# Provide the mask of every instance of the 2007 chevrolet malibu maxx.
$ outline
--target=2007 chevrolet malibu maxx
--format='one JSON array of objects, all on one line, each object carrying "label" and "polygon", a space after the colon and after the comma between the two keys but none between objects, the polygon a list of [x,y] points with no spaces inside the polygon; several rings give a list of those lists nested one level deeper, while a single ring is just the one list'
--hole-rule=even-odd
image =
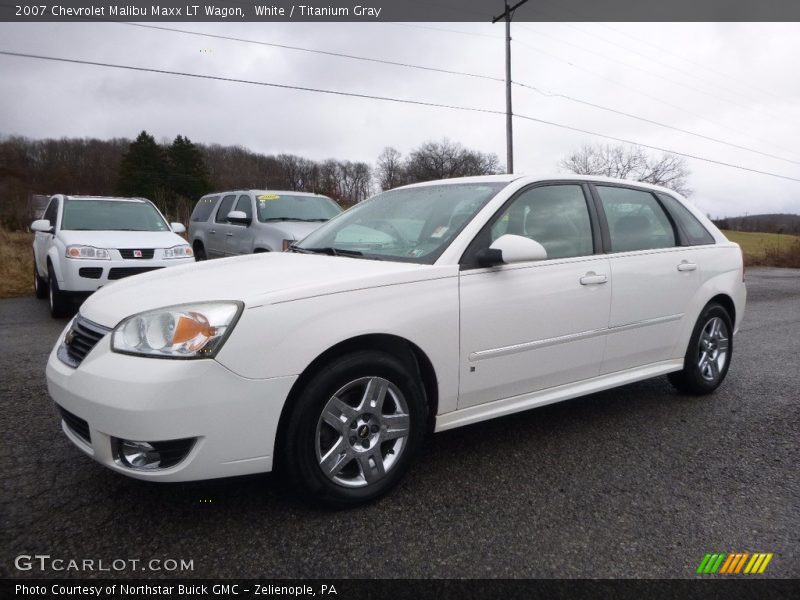
[{"label": "2007 chevrolet malibu maxx", "polygon": [[723,382],[731,360],[733,335],[741,321],[746,297],[741,251],[681,196],[660,187],[602,178],[566,177],[545,179],[508,175],[430,182],[384,192],[334,218],[286,252],[238,257],[150,273],[103,288],[88,299],[54,347],[47,366],[48,388],[61,413],[63,430],[75,445],[104,465],[131,477],[159,481],[199,480],[279,469],[305,494],[332,505],[349,506],[375,498],[399,482],[425,435],[665,374],[680,390],[694,394],[709,394]]}]

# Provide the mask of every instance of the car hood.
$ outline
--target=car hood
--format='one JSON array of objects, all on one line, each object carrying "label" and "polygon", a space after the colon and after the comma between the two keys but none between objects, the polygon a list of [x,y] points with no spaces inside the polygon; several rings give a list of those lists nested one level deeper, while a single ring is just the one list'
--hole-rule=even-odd
[{"label": "car hood", "polygon": [[302,240],[309,234],[325,223],[321,221],[304,222],[306,221],[277,221],[265,223],[266,226],[282,233],[284,239]]},{"label": "car hood", "polygon": [[408,283],[458,275],[458,265],[435,266],[418,264],[292,253],[263,253],[187,264],[133,276],[105,286],[89,297],[80,310],[83,316],[101,325],[112,327],[128,316],[147,310],[179,304],[218,300],[241,300],[249,307],[375,287]]},{"label": "car hood", "polygon": [[162,231],[158,232],[148,231],[94,231],[60,230],[59,235],[60,239],[67,245],[79,244],[92,246],[100,248],[132,248],[136,249],[145,248],[166,248],[188,243],[183,238],[171,231]]}]

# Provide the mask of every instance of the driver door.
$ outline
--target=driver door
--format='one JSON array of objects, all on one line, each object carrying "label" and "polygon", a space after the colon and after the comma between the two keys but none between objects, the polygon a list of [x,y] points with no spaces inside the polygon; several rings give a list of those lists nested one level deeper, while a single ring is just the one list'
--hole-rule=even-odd
[{"label": "driver door", "polygon": [[[460,380],[459,409],[499,400],[597,376],[602,363],[611,302],[610,262],[600,251],[598,230],[591,214],[587,188],[580,183],[537,185],[523,190],[503,208],[476,238],[464,255],[460,277]],[[525,236],[540,242],[549,253],[546,260],[507,264],[483,269],[474,262],[475,253],[506,233]]]}]

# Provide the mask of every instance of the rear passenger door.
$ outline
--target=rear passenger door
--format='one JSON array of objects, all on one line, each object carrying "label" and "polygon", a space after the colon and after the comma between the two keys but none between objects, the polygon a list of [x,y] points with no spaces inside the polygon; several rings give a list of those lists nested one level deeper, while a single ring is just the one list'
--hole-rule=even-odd
[{"label": "rear passenger door", "polygon": [[238,199],[233,210],[244,212],[251,221],[247,224],[230,223],[230,229],[226,234],[228,242],[228,253],[233,255],[246,254],[252,253],[254,240],[254,230],[252,226],[253,210],[253,200],[248,194],[241,194]]},{"label": "rear passenger door", "polygon": [[222,198],[207,233],[207,253],[209,258],[217,258],[229,255],[227,235],[231,232],[231,226],[227,220],[227,216],[233,209],[234,202],[236,201],[236,194],[228,194]]},{"label": "rear passenger door", "polygon": [[610,264],[612,287],[611,307],[607,343],[601,374],[619,371],[669,359],[671,350],[676,342],[684,314],[700,283],[696,253],[692,248],[680,246],[679,232],[674,222],[655,195],[648,190],[610,184],[594,184],[593,188],[604,233],[604,245]]}]

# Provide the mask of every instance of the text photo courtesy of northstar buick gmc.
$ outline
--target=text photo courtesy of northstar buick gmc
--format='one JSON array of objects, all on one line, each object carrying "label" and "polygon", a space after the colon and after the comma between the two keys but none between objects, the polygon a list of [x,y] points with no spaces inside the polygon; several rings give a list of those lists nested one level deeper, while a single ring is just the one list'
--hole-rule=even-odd
[{"label": "text photo courtesy of northstar buick gmc", "polygon": [[741,250],[685,199],[665,188],[619,180],[578,176],[543,178],[504,175],[429,182],[386,191],[332,218],[287,251],[244,256],[144,274],[103,288],[89,298],[55,344],[47,365],[48,389],[61,414],[63,431],[80,450],[119,473],[152,481],[189,481],[279,470],[302,495],[330,506],[351,506],[380,497],[401,479],[426,435],[665,374],[684,394],[711,394],[723,381],[731,362],[734,334],[742,320],[746,296]]}]

